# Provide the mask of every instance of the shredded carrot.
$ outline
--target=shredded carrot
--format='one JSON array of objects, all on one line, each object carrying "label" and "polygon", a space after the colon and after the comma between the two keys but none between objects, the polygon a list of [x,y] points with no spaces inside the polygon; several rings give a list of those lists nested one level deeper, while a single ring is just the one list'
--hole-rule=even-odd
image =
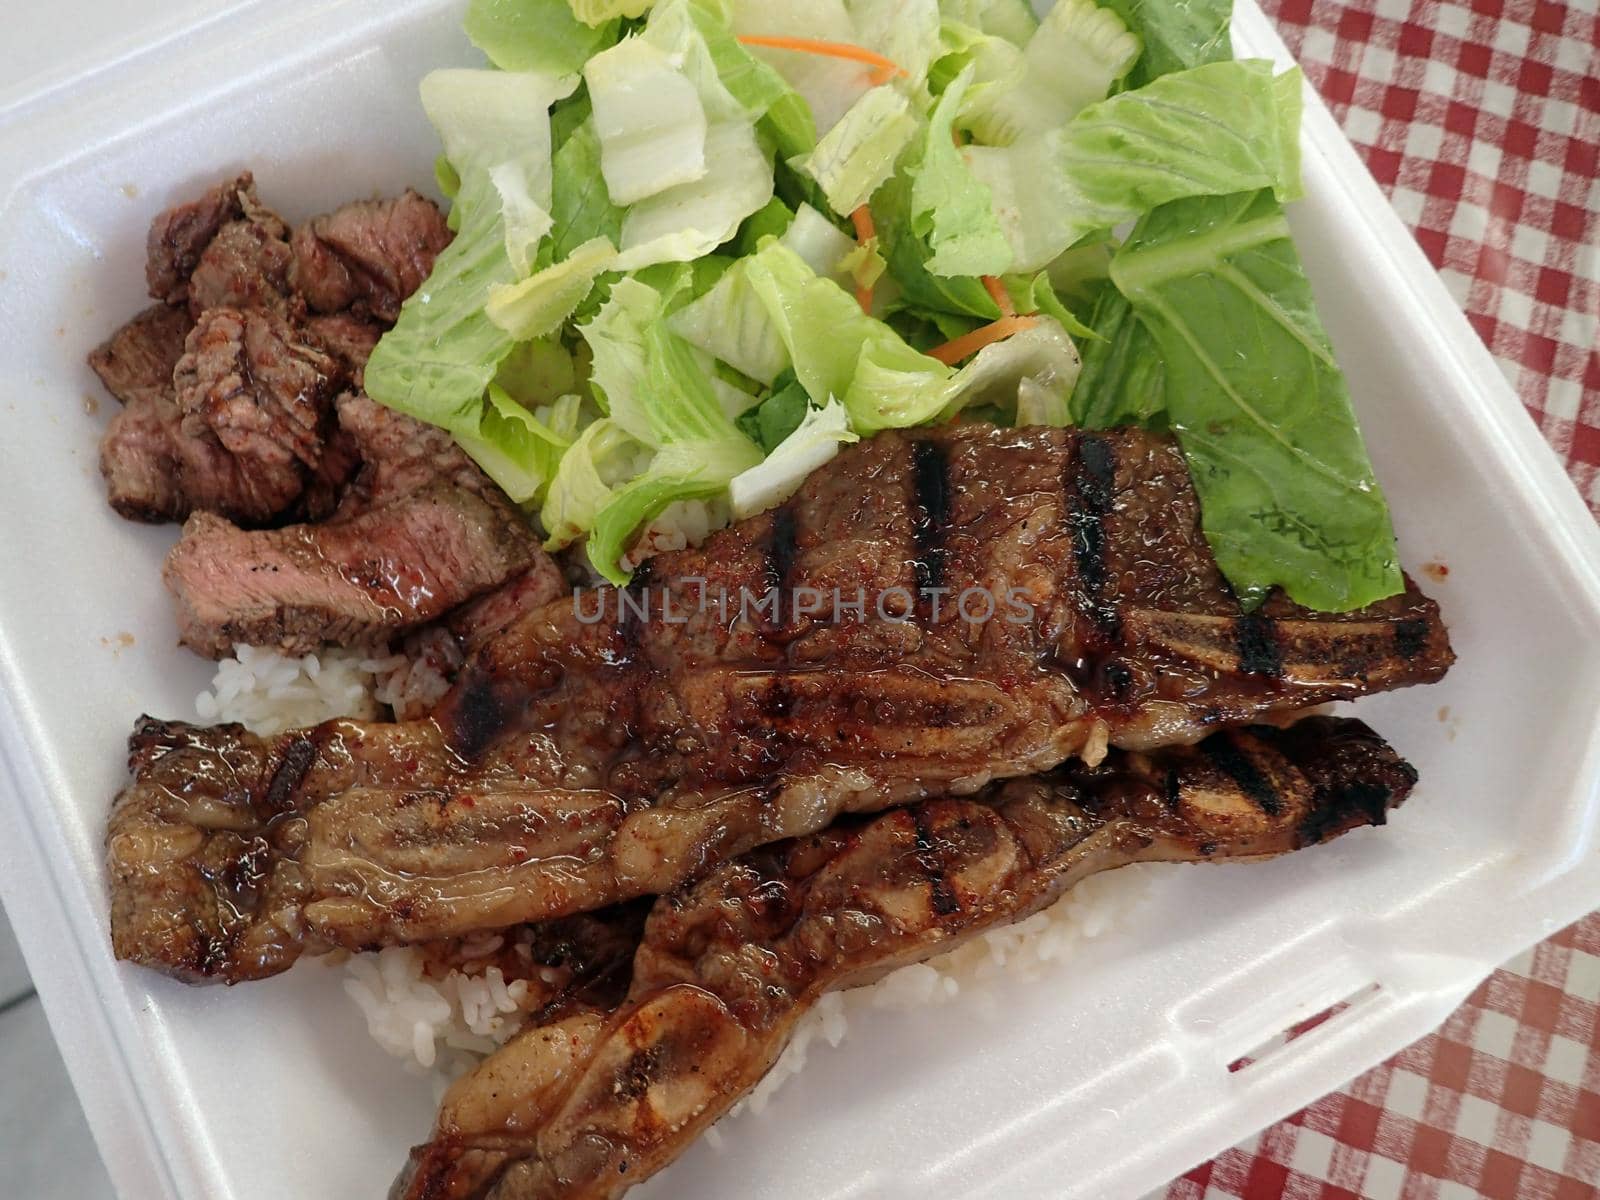
[{"label": "shredded carrot", "polygon": [[1014,317],[1016,312],[1009,293],[1004,284],[998,277],[987,275],[981,277],[981,281],[991,297],[999,308],[1002,318]]},{"label": "shredded carrot", "polygon": [[977,329],[970,333],[927,351],[928,355],[949,366],[954,366],[987,346],[1034,327],[1037,323],[1037,317],[1030,315],[1011,315]]},{"label": "shredded carrot", "polygon": [[[865,246],[876,237],[875,224],[869,205],[863,204],[851,213],[851,218],[859,244]],[[873,289],[870,285],[859,284],[854,292],[857,302],[864,312],[870,315],[873,303]]]},{"label": "shredded carrot", "polygon": [[863,204],[851,213],[851,217],[858,243],[864,244],[876,236],[875,223],[869,205]]},{"label": "shredded carrot", "polygon": [[874,84],[883,84],[896,77],[906,76],[908,72],[891,60],[878,53],[854,44],[779,35],[740,35],[737,40],[743,45],[794,51],[859,62],[874,67],[871,79]]}]

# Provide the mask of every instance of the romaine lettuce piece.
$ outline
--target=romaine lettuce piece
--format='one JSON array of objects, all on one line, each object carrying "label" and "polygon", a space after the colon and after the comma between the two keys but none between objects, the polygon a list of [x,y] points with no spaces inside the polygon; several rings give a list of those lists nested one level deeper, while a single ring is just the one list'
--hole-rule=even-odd
[{"label": "romaine lettuce piece", "polygon": [[492,382],[524,408],[534,411],[553,405],[559,398],[580,392],[579,372],[572,353],[557,338],[546,338],[517,344],[502,362]]},{"label": "romaine lettuce piece", "polygon": [[[872,86],[871,68],[858,62],[790,50],[754,47],[753,55],[773,68],[804,99],[814,118],[813,140],[832,129],[851,106]],[[784,36],[857,45],[857,30],[843,0],[733,0],[733,27],[736,35]]]},{"label": "romaine lettuce piece", "polygon": [[773,196],[772,166],[749,123],[721,122],[711,125],[707,137],[707,157],[712,167],[701,181],[679,185],[629,208],[623,221],[618,269],[628,271],[658,263],[694,261],[734,237],[745,218],[760,210]]},{"label": "romaine lettuce piece", "polygon": [[[620,235],[618,271],[632,271],[658,263],[692,261],[732,238],[745,218],[760,210],[773,196],[773,167],[757,136],[756,121],[763,113],[750,111],[722,82],[713,52],[697,23],[693,0],[666,0],[655,7],[643,32],[591,60],[586,72],[593,95],[598,78],[616,95],[633,99],[612,108],[603,122],[600,95],[594,94],[597,126],[606,162],[606,180],[613,202],[628,204]],[[678,163],[661,163],[655,150],[648,153],[651,165],[623,178],[610,167],[610,145],[642,147],[652,137],[661,145],[699,145]],[[674,81],[666,93],[658,94],[655,84],[630,75],[631,55],[649,63],[653,74],[666,69]],[[692,93],[697,116],[685,115],[688,88]],[[660,114],[664,94],[670,94],[669,117]]]},{"label": "romaine lettuce piece", "polygon": [[1230,35],[1232,0],[1104,0],[1105,5],[1117,12],[1142,42],[1144,49],[1129,79],[1131,86],[1139,87],[1163,75],[1212,62],[1233,59]]},{"label": "romaine lettuce piece", "polygon": [[731,25],[732,15],[728,0],[691,0],[690,15],[705,40],[722,84],[746,110],[762,115],[762,124],[769,131],[781,156],[790,157],[807,154],[815,145],[818,131],[809,104],[773,67],[739,43]]},{"label": "romaine lettuce piece", "polygon": [[1166,376],[1161,355],[1144,324],[1134,314],[1131,304],[1114,286],[1101,292],[1088,322],[1097,338],[1085,342],[1083,369],[1072,398],[1074,424],[1093,429],[1130,425],[1149,426],[1164,420]]},{"label": "romaine lettuce piece", "polygon": [[790,498],[810,474],[835,457],[841,445],[857,441],[859,436],[850,430],[848,413],[840,402],[831,401],[821,409],[807,408],[803,420],[768,456],[765,461],[735,477],[728,486],[734,517],[741,519],[775,506]]},{"label": "romaine lettuce piece", "polygon": [[849,412],[854,429],[864,434],[880,429],[915,425],[939,412],[948,398],[943,389],[952,373],[951,369],[911,348],[886,324],[864,313],[851,295],[833,281],[817,276],[797,254],[774,241],[743,262],[752,286],[787,347],[798,381],[819,405],[838,398]]},{"label": "romaine lettuce piece", "polygon": [[[751,286],[742,263],[735,263],[710,290],[669,317],[671,331],[754,381],[770,386],[789,365],[788,351],[759,297]],[[853,285],[851,268],[845,261],[859,251],[855,243],[809,205],[800,205],[779,243],[795,251],[815,273]]]},{"label": "romaine lettuce piece", "polygon": [[608,240],[600,236],[575,249],[566,259],[512,285],[496,285],[490,288],[486,309],[489,319],[520,342],[541,338],[558,331],[588,295],[597,277],[612,267],[617,258],[617,250]]},{"label": "romaine lettuce piece", "polygon": [[946,88],[930,118],[920,159],[908,170],[911,180],[911,229],[927,240],[932,252],[925,265],[929,272],[941,276],[1001,274],[1009,267],[1012,250],[996,215],[990,190],[971,172],[953,141],[953,124],[973,80],[974,68],[969,66]]},{"label": "romaine lettuce piece", "polygon": [[704,442],[675,442],[662,448],[644,472],[617,490],[595,516],[586,549],[591,562],[608,580],[619,585],[627,582],[630,573],[621,565],[635,532],[675,502],[713,498],[725,492],[730,482],[760,459],[759,451],[741,435],[738,441],[721,439]]},{"label": "romaine lettuce piece", "polygon": [[1158,208],[1139,223],[1112,263],[1112,279],[1158,347],[1165,371],[1165,410],[1188,460],[1202,507],[1203,525],[1219,566],[1246,604],[1259,602],[1273,586],[1281,586],[1291,599],[1314,609],[1340,611],[1359,608],[1402,590],[1391,519],[1362,441],[1343,377],[1332,354],[1278,199],[1265,189],[1240,195],[1189,199]]},{"label": "romaine lettuce piece", "polygon": [[812,407],[809,397],[791,369],[785,371],[774,383],[770,396],[738,418],[739,427],[766,453],[770,453],[798,428]]},{"label": "romaine lettuce piece", "polygon": [[1140,44],[1114,12],[1089,0],[1056,0],[1023,50],[1021,72],[1014,75],[1009,86],[998,86],[983,96],[967,115],[971,127],[982,140],[992,145],[1008,145],[1022,138],[1056,130],[1089,105],[1105,99],[1114,84],[1127,74],[1140,52]]},{"label": "romaine lettuce piece", "polygon": [[545,413],[552,425],[524,407],[497,385],[489,385],[487,406],[477,434],[455,434],[457,441],[516,504],[535,502],[555,475],[562,457],[574,442],[571,434],[557,431],[574,425],[580,401],[576,395],[562,397]]},{"label": "romaine lettuce piece", "polygon": [[579,246],[602,238],[614,245],[620,241],[623,212],[611,199],[602,172],[599,138],[590,119],[577,126],[553,156],[554,175],[551,213],[553,220],[552,235],[546,244],[550,264],[563,261]]},{"label": "romaine lettuce piece", "polygon": [[584,428],[570,449],[562,456],[539,515],[546,530],[548,549],[561,549],[580,539],[591,529],[598,514],[611,501],[615,487],[634,473],[646,450],[615,422],[601,417]]},{"label": "romaine lettuce piece", "polygon": [[[1071,338],[1057,321],[1041,314],[1034,326],[984,348],[952,379],[951,397],[941,416],[947,419],[968,408],[992,408],[1013,416],[1016,424],[1067,424],[1067,404],[1081,368],[1081,359]],[[1039,420],[1040,413],[1060,419]]]},{"label": "romaine lettuce piece", "polygon": [[592,384],[608,410],[609,422],[640,447],[656,451],[648,464],[615,487],[615,493],[599,500],[589,475],[574,476],[584,487],[571,495],[587,497],[582,505],[563,496],[564,507],[557,513],[565,531],[591,532],[588,550],[592,564],[614,581],[627,578],[620,564],[628,537],[643,523],[676,501],[717,496],[734,476],[761,461],[761,451],[734,423],[719,395],[710,359],[671,331],[667,318],[674,303],[690,286],[691,270],[682,266],[654,269],[659,288],[637,277],[618,280],[600,313],[580,331],[593,352]]},{"label": "romaine lettuce piece", "polygon": [[584,73],[601,150],[603,174],[612,202],[626,206],[678,185],[701,180],[708,173],[707,153],[708,117],[695,86],[670,54],[642,37],[631,37],[588,61]]},{"label": "romaine lettuce piece", "polygon": [[667,323],[674,334],[759,383],[769,386],[789,364],[788,351],[740,265],[733,268],[707,293],[672,315]]},{"label": "romaine lettuce piece", "polygon": [[579,72],[588,58],[616,41],[619,23],[610,19],[593,28],[577,20],[566,0],[470,0],[463,24],[468,37],[500,69],[513,72],[532,71],[566,74]]},{"label": "romaine lettuce piece", "polygon": [[552,175],[549,109],[553,103],[572,94],[578,77],[488,70],[447,69],[430,72],[421,83],[422,104],[443,142],[446,156],[461,179],[480,172],[489,178],[499,196],[501,224],[508,257],[517,276],[528,272],[538,243],[551,228]]},{"label": "romaine lettuce piece", "polygon": [[507,254],[498,196],[484,171],[465,179],[455,207],[463,216],[459,233],[437,259],[427,284],[404,303],[397,325],[381,338],[364,370],[367,394],[382,404],[455,433],[476,434],[483,415],[485,390],[514,343],[512,337],[489,320],[482,305],[491,287],[512,283],[516,276]]},{"label": "romaine lettuce piece", "polygon": [[818,183],[833,211],[847,216],[863,205],[893,172],[897,161],[918,131],[918,120],[906,95],[894,85],[882,85],[868,90],[821,139],[808,156],[796,165]]},{"label": "romaine lettuce piece", "polygon": [[964,151],[969,166],[989,187],[1013,253],[1012,270],[1029,273],[1043,268],[1082,237],[1122,223],[1159,204],[1188,196],[1223,194],[1267,186],[1285,201],[1299,195],[1300,75],[1295,69],[1274,80],[1270,62],[1254,60],[1215,63],[1164,77],[1136,91],[1125,92],[1087,108],[1060,130],[1028,138],[1006,148],[971,146]]}]

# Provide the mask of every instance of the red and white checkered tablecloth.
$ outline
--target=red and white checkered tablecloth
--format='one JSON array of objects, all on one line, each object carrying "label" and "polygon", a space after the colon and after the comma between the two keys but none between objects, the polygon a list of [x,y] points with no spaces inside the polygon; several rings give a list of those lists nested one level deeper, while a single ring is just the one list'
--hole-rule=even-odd
[{"label": "red and white checkered tablecloth", "polygon": [[[1454,3],[1399,0],[1262,0],[1288,43],[1492,352],[1597,516],[1600,510],[1600,4],[1489,0]],[[1600,919],[1597,912],[1499,969],[1438,1032],[1345,1087],[1173,1182],[1165,1200],[1370,1198],[1374,1200],[1589,1200],[1600,1195]]]}]

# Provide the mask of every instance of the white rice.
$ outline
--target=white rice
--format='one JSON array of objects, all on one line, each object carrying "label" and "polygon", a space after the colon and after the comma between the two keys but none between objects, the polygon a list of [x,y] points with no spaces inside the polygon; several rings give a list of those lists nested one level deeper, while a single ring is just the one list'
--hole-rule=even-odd
[{"label": "white rice", "polygon": [[271,735],[292,727],[315,724],[337,716],[370,719],[380,714],[374,692],[377,676],[406,665],[403,656],[375,657],[369,650],[326,648],[320,653],[292,659],[272,649],[238,646],[234,657],[220,661],[210,688],[195,699],[197,716],[204,722],[234,721],[259,734]]},{"label": "white rice", "polygon": [[[1083,880],[1054,906],[1013,925],[996,928],[943,955],[895,971],[871,987],[825,995],[799,1022],[790,1043],[766,1078],[728,1115],[762,1111],[781,1087],[803,1068],[813,1046],[837,1047],[848,1034],[851,1015],[869,1009],[909,1010],[946,1003],[967,992],[984,1011],[999,1011],[994,984],[1039,977],[1091,940],[1115,929],[1149,894],[1149,866],[1135,866]],[[437,1090],[514,1035],[545,992],[524,979],[507,981],[499,966],[474,965],[469,959],[493,955],[501,946],[500,935],[488,934],[464,942],[453,956],[465,966],[427,972],[425,951],[415,947],[395,947],[347,959],[344,989],[364,1015],[371,1037],[415,1074],[432,1076]],[[263,735],[340,716],[374,717],[382,704],[403,705],[407,699],[447,686],[435,648],[413,643],[406,646],[413,656],[339,648],[295,659],[264,649],[240,647],[236,656],[220,663],[211,688],[196,699],[197,714],[205,721],[236,721]],[[693,524],[712,515],[696,513],[688,518]]]}]

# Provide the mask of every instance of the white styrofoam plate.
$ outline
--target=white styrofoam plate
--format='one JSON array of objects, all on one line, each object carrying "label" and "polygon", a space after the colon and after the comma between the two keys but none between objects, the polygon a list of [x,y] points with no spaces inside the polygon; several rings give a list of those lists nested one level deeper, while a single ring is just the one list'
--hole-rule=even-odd
[{"label": "white styrofoam plate", "polygon": [[[1123,930],[1042,980],[1007,983],[999,1020],[962,1001],[925,1012],[861,1017],[843,1053],[819,1052],[760,1119],[734,1124],[721,1151],[699,1146],[665,1176],[659,1192],[713,1197],[1108,1196],[1137,1194],[1324,1093],[1433,1028],[1496,963],[1600,903],[1595,827],[1600,799],[1600,535],[1553,456],[1327,112],[1311,97],[1305,128],[1307,198],[1292,214],[1304,257],[1393,507],[1407,564],[1448,563],[1448,582],[1434,582],[1461,659],[1443,685],[1364,701],[1359,710],[1420,767],[1423,784],[1391,826],[1264,866],[1164,871],[1149,902]],[[124,1196],[273,1200],[380,1196],[433,1115],[431,1092],[371,1044],[335,973],[308,964],[279,979],[236,989],[192,989],[111,960],[101,848],[106,807],[125,776],[121,743],[139,712],[188,715],[208,668],[179,650],[157,567],[175,532],[125,523],[106,507],[94,463],[106,414],[83,354],[142,304],[143,234],[152,212],[243,165],[254,167],[265,199],[296,220],[350,198],[428,181],[436,144],[415,99],[425,69],[472,59],[451,0],[243,3],[191,32],[164,30],[159,44],[0,109],[0,501],[7,513],[0,583],[0,886],[105,1158]],[[1226,1065],[1287,1024],[1376,982],[1367,999],[1245,1072]],[[1235,20],[1239,52],[1289,59],[1259,10],[1247,2]]]}]

